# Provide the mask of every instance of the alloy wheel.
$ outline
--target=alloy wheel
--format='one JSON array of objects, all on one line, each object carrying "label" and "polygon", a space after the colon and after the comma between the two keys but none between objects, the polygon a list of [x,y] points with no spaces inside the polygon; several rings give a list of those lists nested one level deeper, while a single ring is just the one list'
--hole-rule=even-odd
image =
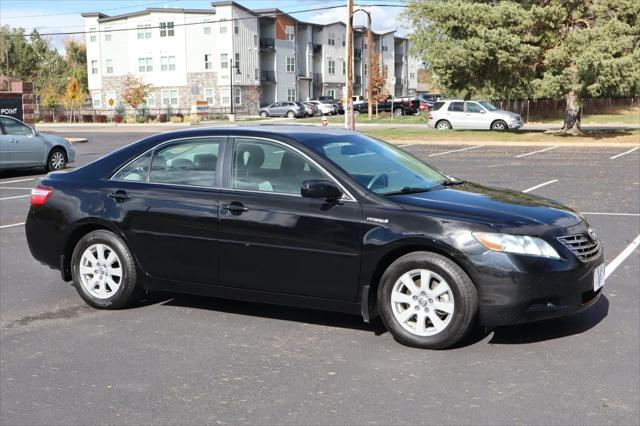
[{"label": "alloy wheel", "polygon": [[450,128],[449,124],[448,123],[443,121],[443,122],[438,123],[437,128],[440,130],[449,130]]},{"label": "alloy wheel", "polygon": [[394,318],[405,330],[415,335],[423,337],[435,335],[445,330],[452,320],[455,309],[453,293],[448,283],[439,275],[432,271],[424,269],[417,269],[406,272],[394,284],[391,294],[391,305]]},{"label": "alloy wheel", "polygon": [[65,158],[64,154],[60,151],[56,151],[52,153],[50,161],[51,169],[56,170],[60,170],[65,167],[64,166],[65,162]]},{"label": "alloy wheel", "polygon": [[107,299],[113,296],[121,286],[123,277],[123,269],[122,264],[117,254],[112,248],[105,244],[98,243],[88,247],[81,256],[79,269],[80,281],[84,289],[92,296],[99,299]]}]

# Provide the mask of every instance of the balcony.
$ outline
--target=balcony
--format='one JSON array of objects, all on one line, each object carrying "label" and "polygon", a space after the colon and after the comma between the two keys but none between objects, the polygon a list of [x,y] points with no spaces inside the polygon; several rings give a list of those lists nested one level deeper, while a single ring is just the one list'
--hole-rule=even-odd
[{"label": "balcony", "polygon": [[313,53],[321,53],[322,49],[322,45],[320,44],[315,44],[315,43],[312,45]]},{"label": "balcony", "polygon": [[362,83],[362,77],[358,75],[354,76],[354,84],[357,85],[361,85]]},{"label": "balcony", "polygon": [[323,77],[322,73],[313,73],[313,79],[316,84],[319,84],[323,82]]},{"label": "balcony", "polygon": [[403,63],[405,60],[405,55],[401,53],[396,53],[395,56],[395,63]]},{"label": "balcony", "polygon": [[261,37],[260,40],[260,50],[263,51],[273,51],[275,48],[275,42],[274,38]]},{"label": "balcony", "polygon": [[261,70],[260,75],[260,80],[261,82],[270,83],[274,83],[276,79],[275,78],[275,71],[271,70]]},{"label": "balcony", "polygon": [[354,49],[354,58],[357,59],[362,59],[362,49]]}]

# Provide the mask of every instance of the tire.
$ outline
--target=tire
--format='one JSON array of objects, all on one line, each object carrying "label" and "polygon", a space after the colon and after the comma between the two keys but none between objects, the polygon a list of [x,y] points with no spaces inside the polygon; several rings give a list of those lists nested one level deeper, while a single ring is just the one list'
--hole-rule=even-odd
[{"label": "tire", "polygon": [[404,115],[404,113],[402,109],[400,108],[398,108],[393,111],[393,112],[396,117],[400,117]]},{"label": "tire", "polygon": [[441,130],[448,130],[452,129],[451,123],[446,120],[442,120],[437,123],[436,124],[436,129]]},{"label": "tire", "polygon": [[264,118],[268,118],[269,116],[267,112],[266,111],[262,111],[261,113],[260,111],[260,117]]},{"label": "tire", "polygon": [[[378,286],[377,299],[378,311],[385,326],[399,343],[409,346],[427,349],[445,349],[459,342],[471,329],[478,311],[478,298],[476,289],[470,278],[456,263],[441,255],[430,252],[414,252],[401,257],[391,264],[384,273]],[[429,273],[429,286],[422,289],[421,284],[422,270]],[[413,284],[413,292],[405,283]],[[424,327],[418,326],[420,318]],[[449,313],[441,309],[451,310]]]},{"label": "tire", "polygon": [[51,150],[47,159],[46,170],[47,172],[63,170],[66,166],[67,162],[67,157],[66,152],[63,148],[57,147]]},{"label": "tire", "polygon": [[295,118],[296,116],[294,112],[292,111],[288,111],[286,115],[288,119],[289,118]]},{"label": "tire", "polygon": [[[110,231],[102,230],[97,230],[87,234],[77,243],[72,256],[71,263],[72,277],[75,288],[84,301],[92,307],[100,309],[120,309],[126,307],[139,298],[143,291],[138,282],[137,272],[134,259],[124,242],[115,234]],[[115,254],[115,261],[108,261]],[[121,274],[118,280],[116,270]],[[109,270],[115,273],[110,275]],[[100,262],[95,261],[100,258]]]},{"label": "tire", "polygon": [[504,131],[508,130],[508,127],[506,122],[502,120],[495,120],[491,125],[491,130],[498,131]]},{"label": "tire", "polygon": [[358,116],[360,116],[361,112],[358,110],[354,110],[353,115],[357,117]]}]

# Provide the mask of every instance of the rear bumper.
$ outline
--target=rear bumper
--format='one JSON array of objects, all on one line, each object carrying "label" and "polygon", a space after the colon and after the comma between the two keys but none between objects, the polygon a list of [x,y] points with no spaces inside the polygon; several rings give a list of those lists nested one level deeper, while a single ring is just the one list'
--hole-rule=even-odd
[{"label": "rear bumper", "polygon": [[532,322],[574,314],[583,311],[597,302],[603,289],[593,291],[594,269],[605,262],[603,253],[586,264],[576,258],[567,260],[554,260],[492,252],[469,257],[473,265],[473,277],[478,289],[479,303],[479,324],[490,327]]}]

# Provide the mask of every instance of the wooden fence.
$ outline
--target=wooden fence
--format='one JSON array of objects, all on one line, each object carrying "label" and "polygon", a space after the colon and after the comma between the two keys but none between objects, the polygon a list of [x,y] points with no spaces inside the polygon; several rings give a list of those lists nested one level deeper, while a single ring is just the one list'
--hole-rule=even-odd
[{"label": "wooden fence", "polygon": [[[563,119],[565,112],[565,100],[538,99],[536,100],[493,100],[492,104],[501,109],[514,112],[520,114],[525,122],[549,119]],[[638,105],[638,98],[631,97],[629,98],[588,98],[583,101],[583,106],[582,113],[586,115],[591,114],[601,114],[608,113],[623,108],[630,108]]]}]

